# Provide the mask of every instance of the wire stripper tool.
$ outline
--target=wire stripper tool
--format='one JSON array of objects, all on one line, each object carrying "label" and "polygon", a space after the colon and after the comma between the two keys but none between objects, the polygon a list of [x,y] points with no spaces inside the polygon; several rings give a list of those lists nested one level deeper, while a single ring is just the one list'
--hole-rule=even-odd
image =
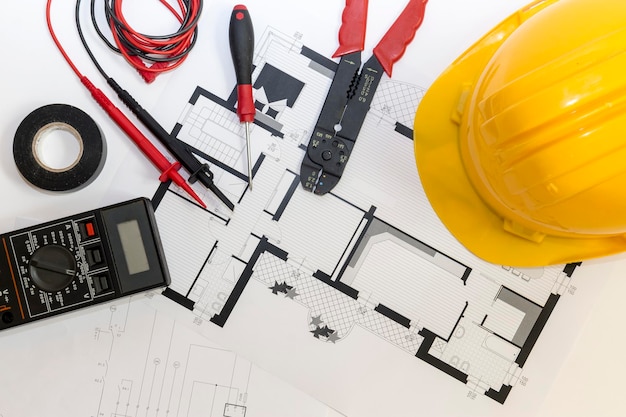
[{"label": "wire stripper tool", "polygon": [[373,55],[365,63],[361,70],[361,52],[364,48],[368,0],[347,0],[342,15],[342,23],[339,33],[339,47],[332,58],[341,57],[324,104],[308,144],[307,150],[301,165],[300,182],[305,189],[319,195],[325,194],[332,190],[340,180],[384,72],[391,77],[393,64],[401,58],[423,20],[427,0],[410,0],[401,13],[373,50]]}]

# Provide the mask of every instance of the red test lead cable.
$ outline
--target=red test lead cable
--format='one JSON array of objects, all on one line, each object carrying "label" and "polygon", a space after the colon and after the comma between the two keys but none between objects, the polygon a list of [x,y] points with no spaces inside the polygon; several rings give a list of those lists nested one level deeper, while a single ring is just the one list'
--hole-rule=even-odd
[{"label": "red test lead cable", "polygon": [[57,38],[53,29],[50,16],[50,8],[52,0],[47,0],[46,11],[46,18],[49,31],[54,42],[66,61],[80,80],[83,85],[87,88],[97,103],[106,111],[109,116],[127,135],[139,148],[150,161],[158,168],[161,173],[159,180],[163,182],[170,180],[183,189],[203,207],[207,207],[200,198],[185,181],[177,170],[180,168],[180,162],[170,163],[167,159],[143,134],[110,100],[103,92],[99,89],[85,76],[79,71],[67,54]]}]

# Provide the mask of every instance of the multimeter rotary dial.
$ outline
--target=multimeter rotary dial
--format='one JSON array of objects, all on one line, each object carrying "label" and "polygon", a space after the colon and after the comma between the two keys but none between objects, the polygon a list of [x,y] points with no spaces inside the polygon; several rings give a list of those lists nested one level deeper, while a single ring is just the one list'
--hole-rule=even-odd
[{"label": "multimeter rotary dial", "polygon": [[69,250],[62,246],[54,245],[48,245],[40,248],[35,251],[32,256],[29,263],[29,269],[31,278],[34,284],[40,289],[47,292],[54,292],[59,291],[67,287],[74,279],[76,275],[76,261],[73,254]]}]

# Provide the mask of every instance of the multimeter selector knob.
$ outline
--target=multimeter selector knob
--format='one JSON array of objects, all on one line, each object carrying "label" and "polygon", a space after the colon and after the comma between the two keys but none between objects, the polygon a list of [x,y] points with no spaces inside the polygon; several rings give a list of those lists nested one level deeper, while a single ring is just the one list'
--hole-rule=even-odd
[{"label": "multimeter selector knob", "polygon": [[47,292],[54,292],[59,291],[67,287],[74,279],[76,275],[76,262],[74,256],[69,250],[64,247],[56,245],[48,245],[40,248],[35,251],[30,259],[29,266],[30,273],[33,283],[40,289]]}]

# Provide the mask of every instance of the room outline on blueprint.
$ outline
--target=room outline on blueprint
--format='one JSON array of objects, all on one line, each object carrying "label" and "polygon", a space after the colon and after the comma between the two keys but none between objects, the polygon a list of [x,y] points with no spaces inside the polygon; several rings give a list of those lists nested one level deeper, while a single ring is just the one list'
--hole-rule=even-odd
[{"label": "room outline on blueprint", "polygon": [[[211,166],[217,186],[238,205],[232,213],[208,194],[203,195],[210,206],[206,210],[188,202],[179,189],[161,187],[153,198],[173,281],[163,294],[214,324],[225,327],[248,285],[261,285],[278,298],[296,303],[308,310],[309,323],[300,330],[321,343],[339,345],[357,325],[396,347],[401,354],[412,355],[462,383],[475,395],[484,395],[501,404],[522,377],[523,368],[560,297],[567,292],[579,263],[536,269],[519,269],[485,263],[466,251],[441,225],[421,189],[413,155],[412,131],[414,111],[425,89],[384,77],[340,183],[331,193],[320,197],[304,190],[300,184],[300,164],[337,64],[302,44],[298,35],[288,36],[271,27],[260,36],[255,53],[253,83],[257,114],[252,132],[254,192],[248,191],[245,144],[236,112],[236,89],[224,99],[198,86],[171,133]],[[184,215],[184,224],[175,220]]]},{"label": "room outline on blueprint", "polygon": [[[135,415],[140,412],[169,415],[242,417],[246,416],[248,391],[253,367],[249,362],[242,360],[234,353],[204,341],[200,338],[190,341],[185,329],[174,321],[139,304],[128,302],[124,304],[111,304],[109,322],[95,328],[93,343],[97,345],[100,356],[96,369],[99,374],[93,382],[102,388],[95,416],[124,416]],[[130,361],[126,357],[128,352],[134,350],[145,351],[145,360]]]}]

